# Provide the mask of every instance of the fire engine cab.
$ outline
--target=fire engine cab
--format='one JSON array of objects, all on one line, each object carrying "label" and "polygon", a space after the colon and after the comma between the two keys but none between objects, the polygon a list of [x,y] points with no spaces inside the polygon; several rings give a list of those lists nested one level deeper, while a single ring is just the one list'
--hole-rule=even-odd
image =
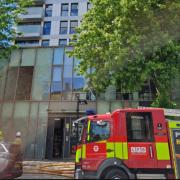
[{"label": "fire engine cab", "polygon": [[76,122],[79,127],[78,133],[80,133],[79,140],[76,151],[75,179],[128,179],[143,178],[147,176],[158,178],[167,178],[171,176],[171,178],[180,178],[180,121],[166,121],[164,114],[164,110],[160,108],[140,108],[134,109],[128,108],[126,109],[119,109],[110,114],[94,115],[81,118]]}]

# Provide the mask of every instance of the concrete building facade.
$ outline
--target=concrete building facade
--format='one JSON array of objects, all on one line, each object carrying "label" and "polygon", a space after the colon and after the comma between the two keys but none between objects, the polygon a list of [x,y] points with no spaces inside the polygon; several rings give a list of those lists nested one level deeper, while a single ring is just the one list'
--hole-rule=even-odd
[{"label": "concrete building facade", "polygon": [[22,47],[33,46],[52,46],[67,45],[69,44],[71,35],[75,33],[75,29],[81,22],[83,16],[88,10],[91,6],[88,0],[35,0],[34,6],[27,9],[27,14],[20,16],[22,20],[20,24],[18,25],[17,30],[23,33],[23,34],[17,37],[16,43]]},{"label": "concrete building facade", "polygon": [[149,96],[139,97],[139,93],[132,93],[127,99],[127,94],[117,93],[114,88],[110,87],[106,90],[106,92],[97,97],[89,90],[83,92],[83,89],[86,85],[86,81],[84,77],[77,74],[74,70],[74,68],[78,62],[78,60],[74,58],[69,58],[64,51],[72,49],[69,47],[39,47],[37,48],[24,48],[13,51],[9,59],[9,64],[6,59],[1,62],[1,68],[0,101],[0,126],[3,131],[6,140],[13,141],[13,140],[17,131],[22,132],[24,155],[25,159],[51,159],[55,158],[60,159],[73,158],[72,149],[71,148],[74,143],[75,134],[74,133],[73,121],[77,118],[77,95],[79,95],[80,99],[87,100],[87,104],[79,104],[79,116],[83,116],[86,115],[88,110],[92,110],[101,113],[111,112],[117,108],[130,107],[136,107],[145,103],[149,103],[152,101]]}]

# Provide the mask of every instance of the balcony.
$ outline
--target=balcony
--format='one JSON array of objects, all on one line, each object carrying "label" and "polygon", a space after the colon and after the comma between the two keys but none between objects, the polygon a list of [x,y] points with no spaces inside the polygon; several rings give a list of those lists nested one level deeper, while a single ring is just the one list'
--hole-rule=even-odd
[{"label": "balcony", "polygon": [[17,32],[20,33],[22,33],[16,37],[18,38],[16,39],[39,39],[41,35],[41,25],[18,25],[17,28]]},{"label": "balcony", "polygon": [[28,12],[26,14],[20,15],[20,20],[21,18],[23,22],[33,22],[31,21],[36,22],[41,21],[43,17],[43,8],[41,7],[30,7],[29,9],[28,7],[26,11]]},{"label": "balcony", "polygon": [[41,46],[39,44],[39,40],[22,40],[24,41],[19,41],[16,43],[19,47],[23,48],[27,47],[25,48],[30,47],[36,47]]}]

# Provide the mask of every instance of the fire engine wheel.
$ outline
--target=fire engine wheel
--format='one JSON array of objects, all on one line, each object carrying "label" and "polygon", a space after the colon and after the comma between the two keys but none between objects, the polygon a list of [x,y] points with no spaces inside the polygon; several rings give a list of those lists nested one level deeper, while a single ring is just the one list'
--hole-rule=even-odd
[{"label": "fire engine wheel", "polygon": [[115,168],[117,169],[112,169],[107,172],[104,177],[104,179],[128,179],[128,176],[127,175],[123,170],[119,169]]}]

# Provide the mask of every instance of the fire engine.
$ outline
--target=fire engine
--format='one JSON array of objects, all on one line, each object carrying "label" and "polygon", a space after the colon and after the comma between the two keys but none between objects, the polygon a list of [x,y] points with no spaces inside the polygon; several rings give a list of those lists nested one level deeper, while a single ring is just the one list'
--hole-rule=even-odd
[{"label": "fire engine", "polygon": [[164,109],[158,108],[138,108],[134,109],[130,108],[118,109],[112,113],[97,115],[93,115],[81,118],[75,122],[78,127],[78,133],[80,133],[79,142],[76,149],[75,172],[75,179],[121,179],[152,178],[180,178],[180,121],[174,120],[169,121],[165,118]]}]

